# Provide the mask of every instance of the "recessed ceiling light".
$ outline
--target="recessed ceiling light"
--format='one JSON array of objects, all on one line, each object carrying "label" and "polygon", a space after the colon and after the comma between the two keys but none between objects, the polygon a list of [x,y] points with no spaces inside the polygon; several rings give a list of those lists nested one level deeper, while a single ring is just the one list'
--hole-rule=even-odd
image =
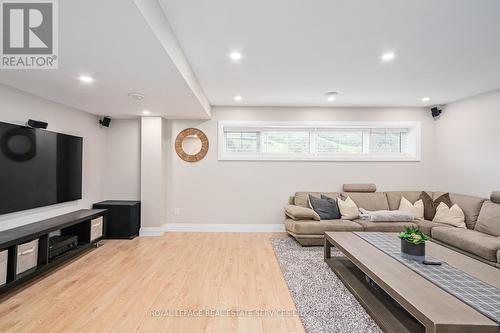
[{"label": "recessed ceiling light", "polygon": [[233,52],[229,54],[230,59],[234,61],[237,61],[241,59],[242,58],[242,54],[239,52]]},{"label": "recessed ceiling light", "polygon": [[144,115],[149,115],[152,113],[148,110],[143,110],[142,113]]},{"label": "recessed ceiling light", "polygon": [[141,93],[137,92],[129,92],[128,95],[128,97],[132,98],[132,99],[140,101],[144,99],[145,97],[145,95]]},{"label": "recessed ceiling light", "polygon": [[338,95],[338,92],[332,91],[328,91],[330,92],[326,92],[325,94],[327,97],[327,101],[332,102],[336,100],[336,96]]},{"label": "recessed ceiling light", "polygon": [[94,79],[91,77],[87,75],[81,75],[80,77],[79,75],[79,80],[84,83],[90,83],[94,82]]},{"label": "recessed ceiling light", "polygon": [[426,96],[422,97],[421,100],[422,102],[426,102],[430,101],[430,97]]},{"label": "recessed ceiling light", "polygon": [[235,95],[234,98],[234,100],[239,102],[240,101],[242,100],[242,96],[240,95]]},{"label": "recessed ceiling light", "polygon": [[395,60],[396,54],[393,52],[389,52],[382,54],[381,59],[381,60],[385,62],[392,61],[394,58]]}]

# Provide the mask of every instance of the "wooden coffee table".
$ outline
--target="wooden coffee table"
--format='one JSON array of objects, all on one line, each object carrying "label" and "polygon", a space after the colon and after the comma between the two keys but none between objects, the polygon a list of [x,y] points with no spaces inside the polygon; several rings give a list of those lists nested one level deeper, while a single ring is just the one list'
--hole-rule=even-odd
[{"label": "wooden coffee table", "polygon": [[[479,333],[500,332],[500,326],[496,323],[383,252],[351,232],[326,232],[325,237],[325,261],[382,329],[386,332],[402,333],[406,332],[467,333]],[[500,288],[500,269],[491,266],[435,243],[428,241],[426,252],[431,256],[447,263],[493,286]],[[341,251],[345,256],[337,257],[331,255],[332,245]],[[378,291],[369,284],[366,277],[376,283],[384,292]]]}]

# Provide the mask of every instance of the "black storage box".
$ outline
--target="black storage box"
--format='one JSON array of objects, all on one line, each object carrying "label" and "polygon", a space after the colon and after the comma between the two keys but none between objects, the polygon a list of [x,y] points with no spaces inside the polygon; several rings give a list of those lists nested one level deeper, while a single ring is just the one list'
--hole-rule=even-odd
[{"label": "black storage box", "polygon": [[106,237],[109,239],[132,239],[139,235],[140,223],[140,201],[109,200],[93,204],[93,208],[98,209],[107,209]]}]

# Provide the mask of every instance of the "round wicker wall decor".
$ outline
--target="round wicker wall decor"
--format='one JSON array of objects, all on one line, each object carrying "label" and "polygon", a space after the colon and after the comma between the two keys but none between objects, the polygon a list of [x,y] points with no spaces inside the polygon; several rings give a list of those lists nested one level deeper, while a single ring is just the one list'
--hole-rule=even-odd
[{"label": "round wicker wall decor", "polygon": [[[180,132],[177,136],[175,142],[175,149],[178,156],[183,160],[187,162],[196,162],[202,160],[206,155],[208,151],[209,147],[209,142],[207,137],[201,130],[194,128],[187,128]],[[199,139],[201,143],[201,147],[199,151],[195,154],[189,154],[185,152],[183,146],[183,141],[188,137],[195,137]]]}]

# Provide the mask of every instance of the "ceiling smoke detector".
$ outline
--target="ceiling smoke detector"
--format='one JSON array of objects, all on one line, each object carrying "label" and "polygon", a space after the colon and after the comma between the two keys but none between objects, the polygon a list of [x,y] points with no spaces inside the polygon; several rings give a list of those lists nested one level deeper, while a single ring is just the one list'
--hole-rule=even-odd
[{"label": "ceiling smoke detector", "polygon": [[145,97],[145,95],[141,93],[135,92],[130,92],[129,94],[128,92],[128,97],[129,97],[135,100],[140,101],[144,99]]}]

